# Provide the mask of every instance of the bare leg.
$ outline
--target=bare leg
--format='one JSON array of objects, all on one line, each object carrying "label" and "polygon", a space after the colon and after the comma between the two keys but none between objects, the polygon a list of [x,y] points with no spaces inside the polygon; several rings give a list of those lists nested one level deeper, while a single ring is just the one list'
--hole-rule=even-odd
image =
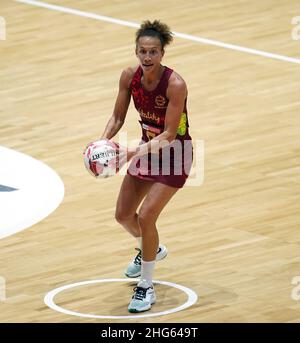
[{"label": "bare leg", "polygon": [[115,217],[118,222],[134,237],[140,237],[141,233],[138,220],[138,216],[136,212],[138,207],[153,184],[153,182],[140,180],[136,178],[129,175],[126,175],[123,180],[118,199],[117,201]]},{"label": "bare leg", "polygon": [[178,188],[171,187],[160,183],[154,183],[148,193],[140,209],[138,217],[139,226],[141,230],[142,236],[142,255],[143,261],[155,261],[156,256],[158,248],[159,242],[158,232],[156,226],[156,222],[159,215],[163,209],[172,197],[178,190]]}]

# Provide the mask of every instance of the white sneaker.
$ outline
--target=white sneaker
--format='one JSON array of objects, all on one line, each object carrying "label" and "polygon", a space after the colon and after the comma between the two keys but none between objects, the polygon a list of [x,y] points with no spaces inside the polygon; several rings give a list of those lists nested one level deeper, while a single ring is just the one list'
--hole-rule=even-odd
[{"label": "white sneaker", "polygon": [[[125,272],[125,275],[130,278],[135,278],[140,276],[141,274],[141,265],[142,253],[140,249],[136,248],[137,249],[138,253],[134,259],[129,264]],[[157,253],[156,257],[156,261],[159,261],[163,259],[167,256],[168,252],[167,247],[161,244],[160,243]]]},{"label": "white sneaker", "polygon": [[138,284],[134,289],[134,294],[130,303],[128,307],[128,311],[132,313],[134,313],[146,311],[151,309],[151,305],[155,303],[156,299],[156,297],[153,285],[149,285],[146,280],[141,280]]}]

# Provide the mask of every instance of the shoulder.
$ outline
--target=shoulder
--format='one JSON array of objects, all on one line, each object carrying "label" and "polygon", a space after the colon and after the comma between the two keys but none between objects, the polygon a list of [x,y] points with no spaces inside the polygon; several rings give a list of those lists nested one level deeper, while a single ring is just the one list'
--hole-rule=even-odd
[{"label": "shoulder", "polygon": [[129,67],[123,70],[121,74],[120,80],[120,84],[121,84],[127,88],[129,88],[132,80],[138,68],[138,66],[134,66],[136,67]]},{"label": "shoulder", "polygon": [[173,71],[169,79],[168,85],[167,94],[171,96],[173,94],[179,94],[177,93],[184,95],[186,98],[187,94],[187,86],[185,81],[177,72]]},{"label": "shoulder", "polygon": [[187,89],[187,86],[185,81],[177,72],[173,71],[170,77],[168,86],[169,86],[181,89],[183,88]]}]

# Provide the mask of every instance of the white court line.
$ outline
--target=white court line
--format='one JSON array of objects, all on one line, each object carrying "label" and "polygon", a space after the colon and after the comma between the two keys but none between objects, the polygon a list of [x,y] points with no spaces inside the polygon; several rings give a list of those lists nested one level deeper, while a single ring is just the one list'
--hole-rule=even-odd
[{"label": "white court line", "polygon": [[247,239],[249,240],[240,241],[233,243],[225,245],[220,246],[212,249],[212,251],[218,251],[225,250],[242,246],[258,242],[269,239],[269,237],[255,237],[257,238]]},{"label": "white court line", "polygon": [[59,175],[51,168],[39,160],[15,150],[0,146],[0,183],[8,188],[15,189],[15,191],[7,192],[0,191],[0,239],[8,237],[34,225],[42,220],[54,212],[63,200],[65,191],[63,182]]},{"label": "white court line", "polygon": [[82,286],[99,283],[118,282],[128,282],[139,281],[139,279],[130,279],[108,279],[92,280],[84,281],[62,286],[51,291],[46,294],[44,298],[44,301],[47,306],[54,310],[65,314],[70,315],[87,318],[116,319],[134,319],[151,317],[155,317],[159,316],[168,315],[188,308],[196,303],[198,299],[198,295],[192,290],[184,286],[177,284],[165,281],[153,280],[153,284],[159,284],[164,285],[175,288],[180,290],[186,294],[188,298],[185,303],[174,308],[167,310],[159,312],[149,312],[145,314],[136,315],[98,315],[78,312],[69,310],[57,305],[54,301],[55,296],[60,293],[66,290],[77,287]]},{"label": "white court line", "polygon": [[[173,31],[174,35],[177,37],[205,44],[212,45],[241,52],[242,52],[274,59],[292,63],[300,64],[300,59],[272,53],[231,44],[225,43],[220,41],[209,39],[204,38],[182,33],[177,32]],[[140,24],[134,22],[126,21],[106,16],[99,15],[74,9],[33,0],[14,0],[18,2],[36,6],[71,14],[107,22],[130,27],[138,28]]]}]

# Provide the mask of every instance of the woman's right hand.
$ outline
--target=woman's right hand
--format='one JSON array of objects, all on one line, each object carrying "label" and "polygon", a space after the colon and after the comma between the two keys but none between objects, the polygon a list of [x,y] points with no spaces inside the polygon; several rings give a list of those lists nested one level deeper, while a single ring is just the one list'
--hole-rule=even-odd
[{"label": "woman's right hand", "polygon": [[84,154],[85,152],[89,146],[95,143],[95,142],[99,142],[103,141],[103,143],[105,143],[109,141],[109,140],[105,138],[101,138],[101,139],[88,143],[85,148],[83,152]]}]

